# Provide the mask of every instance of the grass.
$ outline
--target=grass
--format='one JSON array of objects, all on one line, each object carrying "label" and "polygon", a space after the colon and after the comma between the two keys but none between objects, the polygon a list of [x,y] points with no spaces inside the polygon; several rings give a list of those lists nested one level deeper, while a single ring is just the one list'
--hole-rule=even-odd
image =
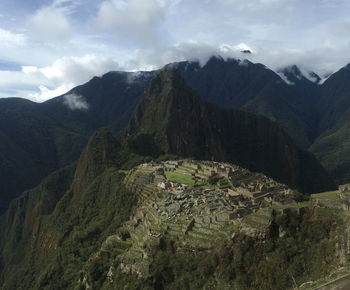
[{"label": "grass", "polygon": [[[189,186],[193,186],[195,185],[195,181],[191,175],[183,174],[185,173],[173,172],[165,172],[165,174],[168,180],[171,182],[184,184]],[[199,186],[203,186],[206,184],[201,181],[200,181],[196,184]]]},{"label": "grass", "polygon": [[288,208],[299,208],[306,207],[310,205],[310,202],[309,201],[306,201],[302,202],[287,204],[286,207]]},{"label": "grass", "polygon": [[339,194],[339,192],[337,191],[332,191],[328,192],[320,193],[316,194],[312,194],[311,197],[315,199],[321,199],[336,200],[340,199]]},{"label": "grass", "polygon": [[168,171],[164,173],[166,177],[170,182],[174,182],[184,184],[190,186],[195,186],[195,185],[204,189],[214,189],[219,187],[215,185],[210,185],[205,182],[202,180],[198,180],[196,184],[195,181],[192,176],[188,174],[182,173],[175,171]]},{"label": "grass", "polygon": [[168,180],[171,182],[184,184],[189,186],[193,186],[195,183],[195,182],[192,176],[186,174],[175,172],[165,172],[165,174]]},{"label": "grass", "polygon": [[273,206],[272,207],[277,209],[294,208],[300,208],[307,207],[311,204],[310,203],[309,201],[306,201],[302,202],[292,203],[281,205],[283,204],[273,204]]},{"label": "grass", "polygon": [[[219,188],[223,188],[221,186],[216,184],[212,185],[211,185],[206,182],[202,180],[198,180],[196,184],[195,183],[195,181],[191,175],[183,173],[181,173],[177,171],[172,171],[168,172],[165,172],[167,179],[171,182],[184,184],[189,186],[193,186],[195,185],[205,190],[206,189],[210,189],[210,190]],[[184,165],[178,168],[183,170]]]}]

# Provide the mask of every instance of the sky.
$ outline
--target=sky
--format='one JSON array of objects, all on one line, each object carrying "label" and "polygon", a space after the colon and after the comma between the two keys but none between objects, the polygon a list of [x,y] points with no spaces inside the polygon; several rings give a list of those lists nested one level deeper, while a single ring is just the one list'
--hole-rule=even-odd
[{"label": "sky", "polygon": [[[111,70],[125,70],[129,71],[158,69],[167,63],[184,60],[197,60],[204,65],[211,55],[220,55],[225,58],[248,58],[254,62],[260,62],[275,70],[294,64],[324,76],[337,70],[350,62],[350,1],[346,0],[104,0],[0,0],[0,97],[20,97],[40,102],[62,94],[76,86],[85,83],[94,76],[99,76]],[[244,55],[239,51],[246,49],[253,51],[251,55]]]}]

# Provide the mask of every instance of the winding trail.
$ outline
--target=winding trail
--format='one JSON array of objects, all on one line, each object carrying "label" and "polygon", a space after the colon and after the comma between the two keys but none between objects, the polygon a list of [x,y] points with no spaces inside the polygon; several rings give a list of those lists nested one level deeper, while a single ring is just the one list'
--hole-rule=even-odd
[{"label": "winding trail", "polygon": [[350,274],[346,276],[339,279],[328,284],[315,289],[316,290],[349,290],[350,288]]}]

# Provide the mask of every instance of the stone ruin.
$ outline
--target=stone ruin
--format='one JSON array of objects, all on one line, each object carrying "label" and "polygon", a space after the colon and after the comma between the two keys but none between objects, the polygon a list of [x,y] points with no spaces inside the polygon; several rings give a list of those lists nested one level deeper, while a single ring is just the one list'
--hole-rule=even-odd
[{"label": "stone ruin", "polygon": [[342,185],[339,185],[338,189],[340,193],[350,193],[350,184],[346,184]]},{"label": "stone ruin", "polygon": [[[138,171],[143,174],[134,174],[134,179],[130,181],[133,184],[142,184],[139,186],[130,185],[144,196],[144,185],[148,183],[147,187],[152,186],[154,192],[161,196],[161,202],[153,203],[159,215],[166,219],[174,218],[183,215],[196,216],[196,219],[204,222],[211,221],[230,221],[255,212],[260,208],[275,203],[285,204],[294,202],[293,197],[294,192],[284,185],[278,183],[270,178],[258,173],[253,173],[241,167],[225,163],[221,163],[209,161],[198,161],[178,160],[174,161],[153,162],[140,165]],[[177,171],[181,173],[186,174],[206,182],[211,174],[217,174],[218,177],[223,179],[225,183],[223,187],[205,189],[197,187],[191,187],[187,185],[169,181],[166,177],[165,173],[171,171]]]},{"label": "stone ruin", "polygon": [[[243,168],[229,164],[206,161],[200,161],[179,160],[177,161],[151,162],[138,166],[129,172],[124,181],[126,188],[138,194],[138,204],[129,221],[123,224],[123,229],[116,236],[120,250],[121,270],[126,273],[133,273],[139,277],[147,277],[153,249],[159,247],[160,239],[164,234],[176,240],[178,248],[184,245],[196,246],[205,249],[209,249],[215,246],[215,241],[222,238],[229,238],[231,234],[224,227],[229,224],[235,226],[252,217],[252,224],[268,225],[271,217],[270,213],[264,213],[270,204],[277,203],[292,202],[293,192],[286,187],[261,174],[251,172]],[[169,181],[166,176],[166,172],[177,172],[189,175],[204,182],[200,186],[191,186]],[[207,182],[209,177],[214,174],[221,178],[224,182],[209,186]]]},{"label": "stone ruin", "polygon": [[338,190],[338,191],[334,193],[339,197],[337,198],[332,198],[334,199],[326,198],[312,198],[312,204],[314,207],[318,207],[334,209],[338,209],[350,211],[350,184],[345,184],[343,185],[339,185]]}]

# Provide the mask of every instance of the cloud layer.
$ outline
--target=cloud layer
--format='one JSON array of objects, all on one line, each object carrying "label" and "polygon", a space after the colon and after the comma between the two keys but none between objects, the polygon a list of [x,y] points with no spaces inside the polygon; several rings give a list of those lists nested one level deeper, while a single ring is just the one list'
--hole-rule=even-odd
[{"label": "cloud layer", "polygon": [[157,42],[161,41],[160,34],[159,32],[162,22],[165,18],[167,9],[167,5],[161,1],[153,0],[144,1],[140,0],[111,0],[102,2],[95,21],[100,28],[117,36],[127,44],[130,43],[145,46],[150,46]]},{"label": "cloud layer", "polygon": [[[145,70],[158,68],[170,62],[185,60],[199,60],[203,65],[211,55],[240,58],[247,57],[254,62],[260,62],[275,70],[295,63],[305,70],[312,70],[317,73],[325,75],[336,70],[350,62],[350,18],[348,14],[350,2],[343,0],[326,0],[314,1],[292,0],[195,0],[191,1],[179,0],[107,0],[103,1],[85,0],[63,0],[27,1],[14,0],[0,2],[0,42],[0,97],[25,97],[37,101],[43,101],[66,92],[73,87],[87,81],[95,75],[101,75],[111,70]],[[253,50],[253,55],[243,55],[239,52],[244,49]]]}]

